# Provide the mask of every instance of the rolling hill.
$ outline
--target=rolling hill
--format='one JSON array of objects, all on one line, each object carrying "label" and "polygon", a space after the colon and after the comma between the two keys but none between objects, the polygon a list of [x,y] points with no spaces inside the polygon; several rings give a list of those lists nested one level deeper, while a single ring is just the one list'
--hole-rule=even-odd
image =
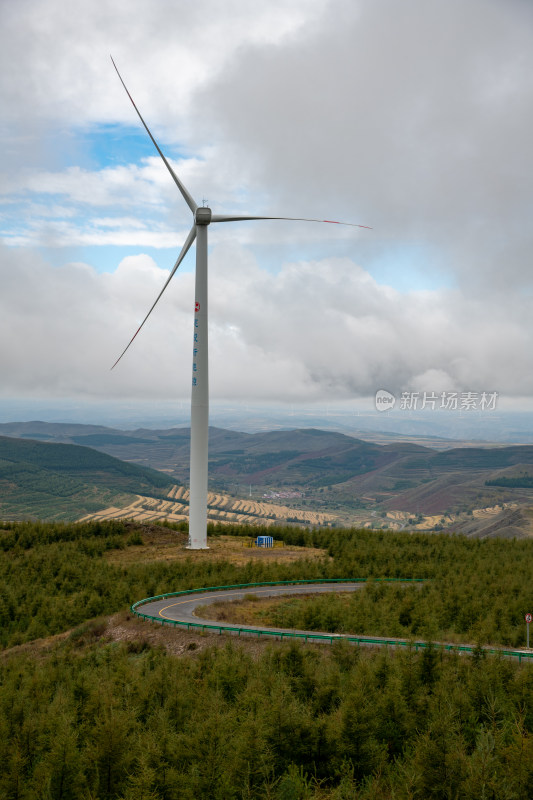
[{"label": "rolling hill", "polygon": [[45,443],[31,440],[0,437],[0,519],[22,519],[35,518],[53,520],[71,520],[113,504],[120,506],[127,505],[139,494],[155,497],[165,496],[176,481],[152,469],[124,462],[98,451],[72,444]]},{"label": "rolling hill", "polygon": [[[251,434],[211,427],[209,431],[210,477],[213,487],[222,489],[236,483],[245,483],[260,487],[291,485],[322,486],[341,483],[356,475],[382,468],[404,456],[434,454],[432,449],[407,443],[383,446],[363,441],[344,434],[313,429],[283,430]],[[0,435],[82,445],[94,448],[120,459],[167,472],[181,481],[188,480],[189,462],[189,428],[178,428],[163,430],[140,429],[129,431],[93,426],[28,422],[0,424]]]},{"label": "rolling hill", "polygon": [[[209,475],[211,492],[228,493],[261,501],[278,493],[295,494],[295,498],[282,500],[288,506],[339,515],[344,524],[374,524],[373,516],[386,514],[401,527],[405,525],[410,515],[437,517],[448,514],[467,514],[476,509],[512,504],[526,505],[533,503],[533,490],[522,476],[533,475],[533,445],[459,447],[439,450],[403,440],[384,444],[368,442],[337,432],[312,429],[284,430],[256,433],[244,433],[211,427],[209,431]],[[140,467],[150,467],[166,473],[172,481],[187,483],[189,470],[189,428],[177,428],[162,430],[141,429],[129,431],[98,426],[26,422],[0,425],[0,432],[21,441],[32,437],[44,442],[84,446]]]}]

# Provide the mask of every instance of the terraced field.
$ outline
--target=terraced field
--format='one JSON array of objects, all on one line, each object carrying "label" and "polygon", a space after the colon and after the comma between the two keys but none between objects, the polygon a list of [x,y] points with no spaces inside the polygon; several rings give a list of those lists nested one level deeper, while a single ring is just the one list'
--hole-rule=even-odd
[{"label": "terraced field", "polygon": [[[208,493],[208,521],[232,524],[238,523],[242,524],[271,525],[277,522],[291,522],[315,526],[329,526],[338,520],[337,516],[332,514],[291,508],[272,503],[238,499],[222,494]],[[95,513],[86,515],[79,521],[119,519],[132,519],[139,522],[144,522],[166,519],[173,522],[188,520],[189,502],[189,490],[182,486],[173,486],[169,491],[166,499],[159,499],[136,495],[137,499],[127,506],[122,508],[112,506]]]}]

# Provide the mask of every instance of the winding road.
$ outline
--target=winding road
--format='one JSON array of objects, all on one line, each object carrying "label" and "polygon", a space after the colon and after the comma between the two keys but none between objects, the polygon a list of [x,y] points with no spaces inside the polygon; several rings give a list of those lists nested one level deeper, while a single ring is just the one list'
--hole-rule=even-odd
[{"label": "winding road", "polygon": [[[270,584],[255,584],[184,591],[138,601],[131,608],[132,612],[142,618],[165,625],[180,626],[188,629],[209,631],[244,636],[264,637],[282,639],[287,638],[330,643],[342,639],[359,646],[412,647],[416,650],[430,646],[443,650],[470,654],[477,649],[474,645],[462,645],[446,643],[432,643],[387,637],[354,635],[246,625],[200,618],[194,612],[200,606],[207,606],[219,600],[232,601],[252,596],[263,597],[299,595],[339,592],[354,592],[366,585],[364,581],[323,582],[317,583],[310,582]],[[486,647],[482,648],[487,652],[531,662],[533,651]],[[415,581],[396,579],[389,580],[406,585]]]},{"label": "winding road", "polygon": [[[340,583],[338,584],[315,584],[272,586],[252,587],[214,591],[172,598],[160,599],[142,605],[142,613],[153,618],[186,624],[204,624],[223,629],[235,629],[236,625],[206,618],[201,619],[195,615],[195,611],[198,607],[212,604],[218,600],[231,601],[240,600],[250,596],[265,597],[295,595],[304,595],[337,592],[352,592],[361,589],[365,583]],[[243,633],[252,633],[257,635],[257,631],[272,635],[276,633],[308,635],[317,634],[317,631],[303,631],[291,629],[273,628],[257,626],[238,625],[239,630]],[[340,639],[341,634],[326,634],[330,636],[336,636]]]}]

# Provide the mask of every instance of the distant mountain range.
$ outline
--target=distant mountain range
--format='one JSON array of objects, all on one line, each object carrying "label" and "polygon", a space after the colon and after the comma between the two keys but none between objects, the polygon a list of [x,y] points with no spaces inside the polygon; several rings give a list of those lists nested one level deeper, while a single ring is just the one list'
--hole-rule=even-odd
[{"label": "distant mountain range", "polygon": [[[357,521],[361,514],[400,512],[415,515],[437,515],[467,513],[473,509],[508,503],[526,504],[533,502],[533,491],[523,479],[522,486],[486,485],[505,477],[503,484],[513,483],[517,475],[533,475],[533,445],[486,447],[464,447],[442,450],[403,441],[380,445],[339,433],[314,429],[282,430],[260,433],[247,433],[210,427],[209,438],[210,459],[209,470],[211,490],[260,497],[270,489],[296,489],[305,493],[305,499],[290,501],[295,507],[309,506],[319,511],[339,513],[344,521]],[[175,428],[163,430],[140,429],[128,431],[100,426],[35,422],[0,424],[0,435],[49,443],[84,446],[143,468],[151,468],[166,473],[169,481],[188,483],[189,461],[189,428]],[[145,493],[114,481],[113,491]],[[63,473],[81,479],[79,474],[64,469]]]}]

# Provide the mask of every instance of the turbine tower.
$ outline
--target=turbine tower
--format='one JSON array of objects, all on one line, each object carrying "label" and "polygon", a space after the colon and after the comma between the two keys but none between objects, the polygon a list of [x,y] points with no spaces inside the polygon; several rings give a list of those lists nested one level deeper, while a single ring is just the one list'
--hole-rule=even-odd
[{"label": "turbine tower", "polygon": [[150,131],[126,86],[114,61],[111,57],[114,68],[142,124],[193,215],[193,225],[164,286],[132,338],[111,369],[115,367],[124,355],[146,322],[196,238],[195,304],[194,313],[191,409],[189,516],[189,537],[188,548],[193,549],[207,549],[208,442],[209,393],[208,386],[208,257],[208,227],[211,223],[252,220],[286,220],[330,223],[370,229],[368,226],[319,219],[213,214],[210,208],[198,206],[189,192],[173,170]]}]

